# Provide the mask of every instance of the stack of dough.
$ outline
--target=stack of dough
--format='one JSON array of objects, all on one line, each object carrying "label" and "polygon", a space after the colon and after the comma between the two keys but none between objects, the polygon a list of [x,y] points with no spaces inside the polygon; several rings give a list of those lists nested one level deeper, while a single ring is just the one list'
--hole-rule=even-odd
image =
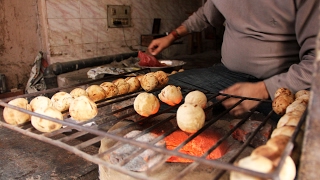
[{"label": "stack of dough", "polygon": [[[59,120],[63,120],[63,116],[62,111],[67,111],[69,108],[70,103],[74,100],[71,94],[64,92],[56,92],[51,98],[51,99],[45,96],[38,96],[32,99],[30,102],[31,107],[33,112],[43,115],[58,119]],[[51,121],[47,119],[45,119],[35,116],[31,116],[31,123],[34,128],[41,132],[51,132],[60,129],[62,126],[62,124]]]},{"label": "stack of dough", "polygon": [[197,90],[188,93],[185,98],[185,103],[181,105],[178,109],[177,114],[177,123],[179,128],[183,131],[190,133],[194,133],[203,127],[205,122],[205,113],[203,108],[207,107],[206,106],[207,100],[206,95],[202,92]]},{"label": "stack of dough", "polygon": [[[299,122],[301,117],[307,106],[309,99],[310,94],[309,91],[303,90],[296,92],[296,94],[292,94],[290,90],[286,88],[281,88],[276,91],[274,100],[279,102],[273,102],[273,105],[278,105],[283,104],[280,106],[273,106],[274,111],[279,114],[283,115],[279,120],[276,129],[272,131],[271,137],[266,144],[259,147],[252,151],[251,155],[240,160],[235,164],[241,167],[260,172],[268,173],[275,169],[278,165],[282,154],[286,146],[293,134]],[[291,156],[294,156],[293,155],[286,157],[284,164],[280,172],[279,176],[280,180],[293,180],[296,175],[296,167],[294,161]],[[232,171],[230,175],[230,180],[255,179],[260,179],[238,172]],[[261,159],[264,159],[262,164],[259,166]]]}]

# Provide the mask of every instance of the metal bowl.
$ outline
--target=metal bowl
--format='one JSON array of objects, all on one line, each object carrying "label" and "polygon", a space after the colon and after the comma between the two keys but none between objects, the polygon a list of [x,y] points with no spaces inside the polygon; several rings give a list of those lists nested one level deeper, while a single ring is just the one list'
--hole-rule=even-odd
[{"label": "metal bowl", "polygon": [[175,70],[177,71],[181,69],[186,63],[186,62],[178,60],[159,60],[160,63],[165,64],[166,64],[166,66],[158,67],[141,66],[137,63],[137,66],[143,68],[148,68],[153,72],[161,70],[165,72],[171,72]]}]

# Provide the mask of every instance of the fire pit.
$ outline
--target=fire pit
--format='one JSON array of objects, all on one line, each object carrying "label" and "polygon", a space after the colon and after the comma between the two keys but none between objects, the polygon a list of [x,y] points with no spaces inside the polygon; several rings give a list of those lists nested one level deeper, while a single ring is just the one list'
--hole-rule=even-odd
[{"label": "fire pit", "polygon": [[[214,144],[217,148],[209,154],[206,159],[215,160],[222,162],[224,162],[234,156],[237,150],[241,147],[242,143],[229,136],[226,140],[219,143],[219,140],[229,131],[228,120],[219,120],[217,123],[198,135],[188,143],[184,142],[193,134],[188,134],[178,129],[175,130],[169,135],[164,138],[167,150],[173,150],[177,148],[179,149],[179,145],[186,144],[178,151],[182,153],[197,157],[203,156]],[[157,162],[158,164],[162,164],[159,169],[153,170],[151,169],[156,167],[155,163],[148,171],[150,177],[156,177],[156,179],[171,179],[173,174],[178,174],[189,167],[194,160],[177,156],[169,156],[162,153],[162,159]],[[134,122],[125,120],[118,123],[109,130],[110,134],[120,128],[131,126],[132,127],[118,132],[123,135],[128,132],[132,132],[135,128],[140,130],[149,128],[155,124],[171,117],[175,117],[171,113],[163,114],[141,125],[135,125]],[[196,162],[191,169],[193,169],[192,173],[189,173],[185,179],[196,179],[194,178],[210,179],[216,175],[221,171],[211,166],[201,166],[195,167]],[[100,165],[99,170],[101,180],[108,179],[122,179],[126,180],[137,179],[124,174],[120,173],[110,168]],[[176,120],[174,118],[169,121],[162,123],[161,126],[156,126],[156,129],[150,131],[158,136],[159,139],[166,132],[172,131],[172,127],[176,127]],[[110,138],[106,138],[101,141],[100,153],[108,152],[111,148],[117,148],[117,141]],[[135,157],[135,152],[132,152],[132,156],[118,163],[124,166]],[[239,158],[249,155],[253,148],[247,146]],[[102,157],[106,162],[110,161],[110,155],[107,154]],[[137,174],[137,177],[145,172],[131,172]],[[228,179],[228,175],[226,173],[224,179]],[[141,131],[140,137],[146,132]]]}]

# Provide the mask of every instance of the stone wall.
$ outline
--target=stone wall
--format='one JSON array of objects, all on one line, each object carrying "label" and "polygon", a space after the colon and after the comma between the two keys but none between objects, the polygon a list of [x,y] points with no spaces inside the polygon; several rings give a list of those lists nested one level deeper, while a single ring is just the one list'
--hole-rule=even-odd
[{"label": "stone wall", "polygon": [[15,88],[23,88],[28,80],[31,68],[38,51],[42,50],[42,46],[41,35],[40,27],[38,21],[38,0],[21,0],[17,1],[7,0],[1,0],[0,3],[0,73],[6,75],[7,89],[9,90]]}]

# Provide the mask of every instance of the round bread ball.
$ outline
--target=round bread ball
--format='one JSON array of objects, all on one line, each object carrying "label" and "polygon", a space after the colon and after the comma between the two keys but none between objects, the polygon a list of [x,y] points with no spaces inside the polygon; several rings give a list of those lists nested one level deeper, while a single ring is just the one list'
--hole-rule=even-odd
[{"label": "round bread ball", "polygon": [[153,72],[152,72],[145,74],[141,80],[141,86],[144,90],[148,92],[153,90],[157,87],[158,83],[158,79],[155,77]]},{"label": "round bread ball", "polygon": [[[41,132],[51,132],[60,129],[62,126],[62,124],[51,121],[46,119],[42,119],[42,118],[36,116],[32,116],[31,119],[31,123],[35,129],[36,129]],[[37,109],[35,112],[39,114],[45,115],[50,117],[55,118],[59,120],[63,120],[63,116],[61,112],[55,108],[53,107],[49,107],[45,109]]]},{"label": "round bread ball", "polygon": [[281,95],[290,96],[294,98],[294,94],[287,88],[281,88],[277,89],[274,95],[274,99],[275,98]]},{"label": "round bread ball", "polygon": [[182,101],[183,97],[181,92],[181,88],[173,85],[167,85],[166,87],[162,89],[160,93],[158,95],[159,99],[163,102],[171,106],[177,105],[178,104]]},{"label": "round bread ball", "polygon": [[150,93],[144,92],[142,93],[141,93],[135,98],[134,103],[134,110],[140,115],[146,117],[157,113],[160,107],[160,103],[156,96]]},{"label": "round bread ball", "polygon": [[130,89],[130,85],[124,80],[126,79],[120,78],[113,81],[113,83],[117,86],[118,90],[118,95],[128,94],[126,93],[128,93]]},{"label": "round bread ball", "polygon": [[[3,116],[6,123],[13,125],[19,125],[24,123],[30,121],[30,117],[31,118],[29,114],[21,112],[22,111],[15,110],[8,107],[5,107],[3,111]],[[8,102],[8,104],[31,111],[31,107],[28,103],[28,101],[24,98],[17,98]]]},{"label": "round bread ball", "polygon": [[[273,162],[274,162],[278,163],[279,159],[281,155],[281,151],[280,153],[277,149],[270,146],[264,145],[262,145],[256,148],[252,151],[251,156],[255,157],[256,156],[262,156],[267,158]],[[272,163],[274,164],[276,163]]]},{"label": "round bread ball", "polygon": [[309,97],[310,97],[310,91],[306,90],[299,90],[301,91],[297,91],[295,94],[295,97],[296,99],[300,97],[301,96],[305,95]]},{"label": "round bread ball", "polygon": [[163,87],[168,84],[169,79],[167,75],[164,71],[157,71],[152,74],[157,78],[158,82],[157,88],[158,87]]},{"label": "round bread ball", "polygon": [[63,92],[59,92],[55,93],[51,98],[52,103],[53,101],[53,107],[54,107],[61,112],[64,111],[68,110],[70,105],[73,100],[73,98],[69,93]]},{"label": "round bread ball", "polygon": [[190,104],[184,103],[186,104],[183,104],[178,108],[176,117],[177,119],[177,123],[180,129],[183,131],[190,133],[194,133],[203,127],[205,122],[205,113],[203,109],[199,106],[195,104]]},{"label": "round bread ball", "polygon": [[301,116],[300,115],[296,115],[291,112],[289,113],[287,113],[280,118],[277,124],[277,128],[283,127],[284,126],[297,126],[301,118]]},{"label": "round bread ball", "polygon": [[173,71],[172,71],[170,75],[173,75],[179,72],[175,70]]},{"label": "round bread ball", "polygon": [[[306,110],[307,106],[307,102],[305,100],[301,99],[297,99],[286,108],[286,113],[292,112],[295,111],[299,111],[304,112]],[[302,98],[301,96],[300,98]]]},{"label": "round bread ball", "polygon": [[[263,173],[267,173],[271,172],[273,168],[273,164],[271,160],[262,156],[248,156],[239,160],[237,165],[240,167]],[[231,171],[230,174],[230,180],[259,180],[262,178],[252,176],[250,175],[235,171]]]},{"label": "round bread ball", "polygon": [[290,156],[287,156],[283,165],[280,171],[279,178],[281,180],[294,180],[296,176],[296,168],[295,164],[293,160]]},{"label": "round bread ball", "polygon": [[271,147],[282,153],[284,150],[286,146],[290,139],[291,138],[285,135],[277,135],[279,136],[275,136],[271,138],[267,141],[266,145]]},{"label": "round bread ball", "polygon": [[141,86],[140,84],[140,80],[139,82],[138,78],[134,77],[128,77],[125,79],[126,81],[130,86],[129,87],[129,91],[128,91],[129,93],[134,92],[139,90]]},{"label": "round bread ball", "polygon": [[110,82],[104,82],[99,85],[104,89],[106,98],[108,98],[118,95],[119,90],[118,89],[118,88],[114,83]]},{"label": "round bread ball", "polygon": [[105,97],[105,92],[103,88],[98,85],[92,85],[88,87],[87,87],[86,91],[88,95],[89,98],[94,102],[96,102],[100,100],[105,99],[106,95]]},{"label": "round bread ball", "polygon": [[207,103],[207,99],[206,95],[202,92],[197,90],[190,92],[186,95],[185,99],[185,103],[194,104],[196,104],[200,106],[200,107],[204,109],[205,108]]},{"label": "round bread ball", "polygon": [[295,126],[282,126],[282,127],[274,129],[271,135],[271,139],[272,138],[279,135],[285,135],[289,137],[291,137],[293,134],[295,130]]},{"label": "round bread ball", "polygon": [[32,109],[32,111],[36,111],[38,109],[45,109],[49,107],[52,107],[53,105],[53,103],[50,98],[49,98],[45,96],[38,96],[34,98],[30,101],[30,105]]},{"label": "round bread ball", "polygon": [[70,95],[74,98],[81,96],[88,96],[88,95],[85,89],[79,88],[80,87],[73,89],[70,93]]},{"label": "round bread ball", "polygon": [[309,102],[310,96],[306,94],[299,96],[294,100],[297,101],[301,101],[307,105]]},{"label": "round bread ball", "polygon": [[86,96],[82,96],[75,98],[70,105],[69,109],[69,113],[72,118],[77,121],[85,121],[93,118],[97,115],[98,111],[97,105],[88,97]]},{"label": "round bread ball", "polygon": [[140,74],[135,77],[139,80],[140,84],[142,80],[142,79],[144,75],[145,74]]},{"label": "round bread ball", "polygon": [[294,100],[293,96],[283,95],[279,95],[281,96],[277,96],[273,101],[272,104],[272,108],[276,114],[277,113],[279,115],[284,115],[286,113],[286,109]]}]

